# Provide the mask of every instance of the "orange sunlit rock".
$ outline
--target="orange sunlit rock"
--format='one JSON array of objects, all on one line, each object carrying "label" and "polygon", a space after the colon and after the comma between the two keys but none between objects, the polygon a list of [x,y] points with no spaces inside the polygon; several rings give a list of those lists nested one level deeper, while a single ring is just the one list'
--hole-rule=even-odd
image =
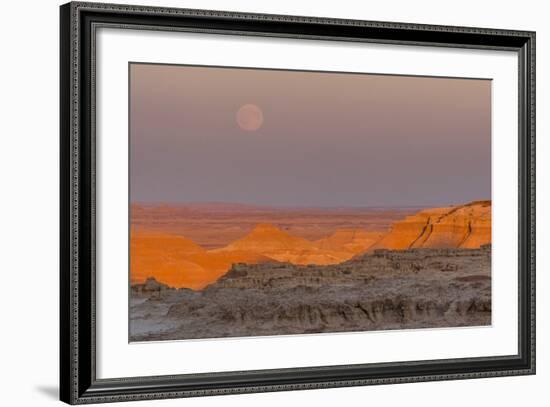
[{"label": "orange sunlit rock", "polygon": [[190,240],[183,237],[155,232],[139,231],[132,231],[130,245],[131,283],[142,283],[149,277],[153,277],[158,281],[173,287],[184,287],[196,289],[201,289],[218,278],[226,272],[233,263],[257,263],[268,260],[266,257],[253,253],[246,253],[238,251],[230,253],[210,253]]},{"label": "orange sunlit rock", "polygon": [[188,260],[189,256],[200,255],[206,251],[190,240],[182,237],[152,232],[144,232],[132,230],[130,238],[130,259],[131,279],[132,283],[144,282],[147,277],[154,277],[159,281],[175,287],[187,286],[192,288],[204,280],[205,271],[201,266]]},{"label": "orange sunlit rock", "polygon": [[370,250],[381,248],[396,250],[415,248],[478,248],[482,245],[491,243],[491,201],[478,201],[467,204],[441,208],[436,208],[424,210],[403,220],[394,224],[389,233],[371,247]]},{"label": "orange sunlit rock", "polygon": [[260,224],[246,236],[234,242],[223,248],[211,251],[217,253],[225,253],[238,252],[255,253],[282,262],[289,262],[295,264],[316,264],[320,265],[335,264],[351,258],[354,253],[350,251],[323,249],[319,247],[316,243],[300,237],[293,236],[270,224]]},{"label": "orange sunlit rock", "polygon": [[159,282],[178,288],[202,289],[223,275],[236,263],[247,263],[251,264],[276,261],[302,265],[306,264],[325,265],[341,263],[361,253],[369,252],[379,248],[398,250],[414,248],[476,248],[491,242],[491,201],[477,201],[469,204],[423,210],[394,223],[389,232],[374,231],[352,228],[341,228],[320,239],[312,240],[293,235],[271,224],[265,223],[257,224],[248,234],[220,248],[207,250],[189,239],[172,233],[149,229],[143,226],[132,228],[130,240],[130,279],[132,284],[144,282],[148,277],[153,277]]},{"label": "orange sunlit rock", "polygon": [[384,233],[377,231],[368,231],[357,229],[339,229],[329,236],[315,241],[317,247],[323,250],[343,251],[355,254],[361,253],[365,251],[382,237]]}]

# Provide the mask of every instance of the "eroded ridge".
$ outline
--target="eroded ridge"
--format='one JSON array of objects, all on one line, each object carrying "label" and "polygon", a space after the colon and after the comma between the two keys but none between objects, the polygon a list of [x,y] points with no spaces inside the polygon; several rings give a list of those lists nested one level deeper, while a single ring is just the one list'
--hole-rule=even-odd
[{"label": "eroded ridge", "polygon": [[151,279],[131,287],[131,341],[316,333],[394,329],[427,328],[489,325],[491,321],[491,245],[483,245],[478,249],[456,248],[416,248],[404,250],[377,249],[372,253],[362,254],[340,264],[326,265],[298,265],[282,262],[267,262],[256,264],[234,264],[226,274],[202,290],[174,289]]}]

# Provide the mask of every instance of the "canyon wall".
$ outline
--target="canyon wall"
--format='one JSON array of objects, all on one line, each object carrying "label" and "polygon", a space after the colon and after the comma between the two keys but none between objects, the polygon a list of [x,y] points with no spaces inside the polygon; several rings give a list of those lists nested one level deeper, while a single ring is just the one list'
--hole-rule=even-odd
[{"label": "canyon wall", "polygon": [[396,222],[388,233],[367,250],[371,251],[381,248],[395,250],[400,250],[412,248],[478,248],[483,245],[491,243],[491,201],[476,201],[469,204],[423,210],[414,215],[408,216],[402,221]]}]

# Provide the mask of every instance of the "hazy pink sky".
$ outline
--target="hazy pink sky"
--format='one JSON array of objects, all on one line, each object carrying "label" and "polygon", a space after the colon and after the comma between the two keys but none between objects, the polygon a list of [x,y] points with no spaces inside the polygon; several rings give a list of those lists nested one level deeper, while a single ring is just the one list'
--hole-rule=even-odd
[{"label": "hazy pink sky", "polygon": [[[361,74],[139,64],[130,64],[130,182],[132,202],[236,202],[282,206],[384,206],[439,205],[491,198],[491,80],[459,79]],[[237,124],[237,111],[246,104],[259,107],[263,120],[258,130],[244,130]]]}]

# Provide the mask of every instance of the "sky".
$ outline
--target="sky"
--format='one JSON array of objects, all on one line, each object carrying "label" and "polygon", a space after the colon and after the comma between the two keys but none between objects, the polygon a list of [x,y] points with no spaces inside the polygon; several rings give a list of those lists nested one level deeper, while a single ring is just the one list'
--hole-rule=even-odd
[{"label": "sky", "polygon": [[278,70],[131,63],[130,70],[130,201],[147,203],[234,202],[260,205],[298,207],[373,207],[438,206],[491,198],[491,80]]}]

